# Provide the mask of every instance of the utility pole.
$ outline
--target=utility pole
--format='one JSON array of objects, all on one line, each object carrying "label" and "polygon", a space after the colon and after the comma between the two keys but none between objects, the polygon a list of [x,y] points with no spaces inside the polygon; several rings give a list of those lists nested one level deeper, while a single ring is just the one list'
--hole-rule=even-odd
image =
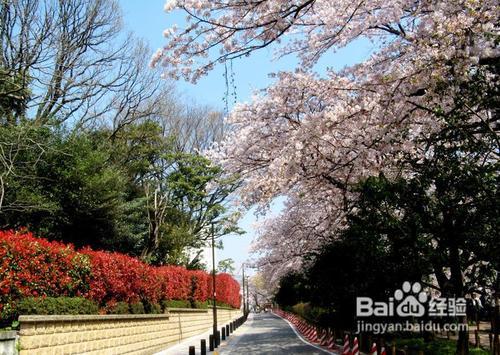
[{"label": "utility pole", "polygon": [[248,314],[250,312],[249,305],[249,276],[247,276],[246,289],[247,309]]},{"label": "utility pole", "polygon": [[246,314],[245,297],[245,265],[246,264],[242,263],[242,297],[243,309],[243,313]]},{"label": "utility pole", "polygon": [[214,227],[212,223],[211,227],[211,231],[212,251],[212,284],[213,290],[212,294],[213,302],[213,334],[214,348],[216,347],[217,341],[217,318],[216,295],[216,279],[215,256],[214,233]]}]

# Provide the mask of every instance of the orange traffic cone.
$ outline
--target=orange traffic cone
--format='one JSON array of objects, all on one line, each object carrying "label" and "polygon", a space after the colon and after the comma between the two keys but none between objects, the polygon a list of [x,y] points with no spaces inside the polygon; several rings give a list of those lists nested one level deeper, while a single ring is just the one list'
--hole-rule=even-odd
[{"label": "orange traffic cone", "polygon": [[373,343],[370,351],[370,355],[378,355],[377,348],[377,347],[376,343]]},{"label": "orange traffic cone", "polygon": [[387,355],[385,348],[386,347],[382,347],[381,350],[381,351],[380,355]]}]

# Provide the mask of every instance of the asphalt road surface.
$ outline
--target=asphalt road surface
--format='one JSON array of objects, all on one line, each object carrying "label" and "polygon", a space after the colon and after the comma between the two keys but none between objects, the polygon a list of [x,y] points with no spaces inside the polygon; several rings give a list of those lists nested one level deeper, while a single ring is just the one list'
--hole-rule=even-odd
[{"label": "asphalt road surface", "polygon": [[221,348],[219,354],[232,354],[236,355],[261,354],[284,354],[288,355],[297,354],[311,354],[315,355],[334,354],[325,350],[319,349],[309,344],[304,343],[296,334],[287,322],[280,318],[270,313],[262,313],[260,314],[253,314],[247,321],[237,332],[230,336],[226,345]]}]

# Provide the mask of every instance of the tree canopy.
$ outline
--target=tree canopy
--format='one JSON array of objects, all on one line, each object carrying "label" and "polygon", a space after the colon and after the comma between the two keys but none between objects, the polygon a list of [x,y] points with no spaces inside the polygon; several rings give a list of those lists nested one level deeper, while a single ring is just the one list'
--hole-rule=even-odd
[{"label": "tree canopy", "polygon": [[[440,266],[431,270],[440,278],[439,267],[451,267],[450,283],[455,296],[466,293],[462,273],[468,266],[464,259],[471,258],[476,266],[494,259],[494,251],[485,247],[485,241],[491,241],[491,230],[498,230],[498,221],[486,211],[496,202],[499,145],[498,132],[498,19],[499,9],[497,1],[343,1],[312,0],[294,1],[270,0],[253,2],[168,0],[165,11],[183,10],[189,19],[185,28],[172,27],[165,30],[166,44],[153,56],[152,65],[163,68],[165,75],[195,82],[212,70],[218,63],[226,63],[265,48],[273,48],[278,59],[291,54],[299,59],[295,68],[274,74],[275,81],[248,102],[237,105],[227,119],[233,130],[209,155],[230,172],[241,174],[244,183],[239,191],[243,204],[267,206],[278,196],[287,196],[283,213],[263,227],[255,247],[260,257],[258,262],[268,280],[276,285],[287,273],[299,271],[328,245],[353,229],[352,220],[364,196],[357,187],[382,173],[389,183],[383,187],[390,199],[381,201],[394,207],[393,214],[366,210],[360,221],[380,224],[388,228],[402,227],[405,217],[415,235],[398,245],[406,250],[415,243],[438,242],[438,250],[426,249],[428,258],[437,251]],[[370,58],[339,70],[329,68],[320,72],[315,67],[319,60],[335,58],[332,54],[347,46],[355,46],[362,40],[374,43]],[[467,340],[461,332],[458,353],[466,353]],[[400,233],[412,235],[406,227]],[[363,236],[360,229],[353,238]]]},{"label": "tree canopy", "polygon": [[0,41],[2,45],[0,56],[0,229],[26,228],[48,238],[73,243],[77,248],[85,246],[128,253],[154,264],[182,264],[191,268],[202,267],[199,256],[212,229],[217,237],[239,231],[236,225],[238,215],[228,209],[229,195],[238,185],[237,179],[201,155],[200,151],[221,139],[225,129],[219,112],[212,108],[190,103],[180,98],[171,81],[157,79],[159,71],[147,67],[151,52],[146,43],[131,34],[125,35],[120,7],[115,0],[92,1],[87,0],[51,1],[33,0],[3,1],[0,13]]}]

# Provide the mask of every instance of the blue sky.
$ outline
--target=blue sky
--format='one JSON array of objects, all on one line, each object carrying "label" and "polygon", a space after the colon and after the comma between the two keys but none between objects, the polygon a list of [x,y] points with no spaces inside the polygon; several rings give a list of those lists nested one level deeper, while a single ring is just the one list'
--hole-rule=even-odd
[{"label": "blue sky", "polygon": [[[166,42],[162,35],[163,31],[174,24],[182,26],[185,16],[182,12],[168,14],[163,11],[164,0],[149,0],[145,1],[133,0],[119,0],[124,12],[125,24],[126,28],[131,30],[138,36],[146,40],[154,51]],[[297,63],[291,56],[280,62],[272,62],[268,59],[273,55],[270,49],[266,49],[254,56],[233,61],[233,70],[235,74],[235,83],[238,101],[248,101],[254,90],[265,88],[269,83],[268,73],[291,68]],[[185,94],[202,104],[210,104],[221,109],[226,108],[223,99],[226,89],[224,74],[224,65],[219,66],[206,77],[202,79],[195,85],[179,80],[177,87]]]},{"label": "blue sky", "polygon": [[[168,14],[163,11],[165,0],[119,0],[124,13],[124,26],[137,36],[145,40],[154,51],[165,43],[162,34],[164,30],[174,24],[182,26],[185,15],[179,12]],[[262,51],[247,58],[240,59],[233,62],[233,68],[237,100],[241,102],[250,100],[253,92],[266,87],[273,82],[268,77],[269,73],[286,70],[292,70],[297,64],[296,58],[290,56],[276,61],[272,61],[272,48],[267,48]],[[194,85],[181,81],[177,82],[177,88],[186,98],[193,99],[199,104],[212,106],[222,111],[226,108],[223,100],[226,90],[225,80],[223,74],[225,68],[221,65]],[[241,236],[229,236],[224,239],[224,250],[218,252],[217,259],[231,258],[235,260],[237,269],[248,257],[248,248],[255,234],[253,226],[256,220],[252,209],[240,220],[240,227],[247,232]],[[374,47],[366,41],[360,41],[334,54],[326,56],[318,63],[315,69],[322,73],[328,66],[337,70],[347,65],[362,61],[368,57]],[[271,213],[276,214],[283,207],[279,200],[271,209]]]}]

